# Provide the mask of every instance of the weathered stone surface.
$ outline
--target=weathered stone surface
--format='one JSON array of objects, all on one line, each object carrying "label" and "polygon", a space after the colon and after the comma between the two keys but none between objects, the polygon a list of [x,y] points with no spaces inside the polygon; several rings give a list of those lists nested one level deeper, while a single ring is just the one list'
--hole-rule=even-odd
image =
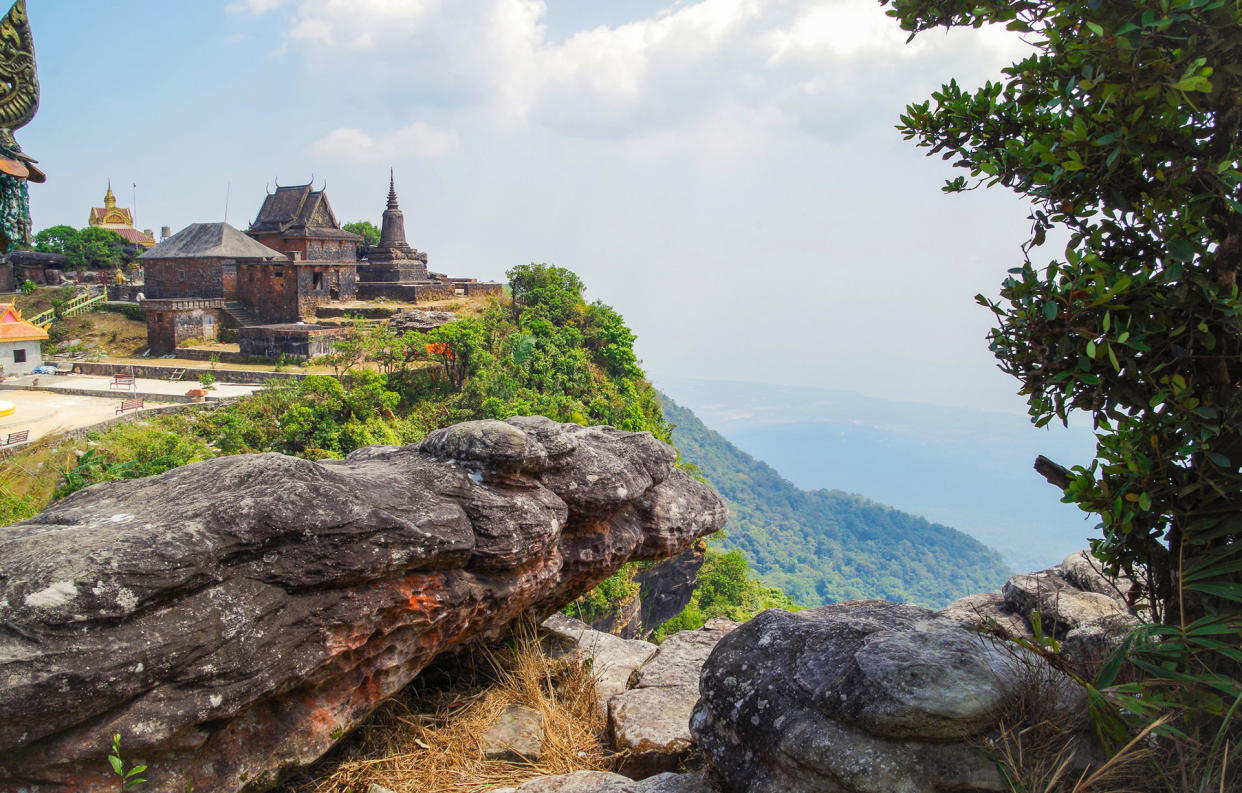
[{"label": "weathered stone surface", "polygon": [[1032,638],[1032,633],[1026,618],[1011,607],[1000,593],[993,592],[966,596],[955,601],[938,613],[942,616],[970,627],[977,628],[985,628],[992,620],[1000,628],[1015,637]]},{"label": "weathered stone surface", "polygon": [[665,773],[640,781],[635,781],[621,775],[604,772],[581,771],[573,773],[533,779],[516,788],[495,789],[492,793],[719,793],[717,789],[706,774],[681,774]]},{"label": "weathered stone surface", "polygon": [[[916,606],[864,600],[817,608],[795,614],[774,610],[763,613],[722,639],[702,669],[701,694],[689,726],[730,793],[937,793],[962,790],[997,791],[1007,790],[989,758],[964,740],[987,732],[1018,684],[1017,672],[1026,665],[1043,663],[1028,654],[1018,663],[1013,649],[1000,649],[992,640]],[[1066,687],[1063,695],[1068,712],[1084,704]]]},{"label": "weathered stone surface", "polygon": [[421,332],[433,329],[457,320],[457,315],[451,312],[412,309],[394,314],[390,319],[389,326],[392,330],[403,331],[412,330]]},{"label": "weathered stone surface", "polygon": [[581,660],[589,660],[596,680],[597,704],[602,715],[607,713],[609,700],[617,694],[625,691],[634,672],[657,652],[657,646],[644,641],[623,639],[614,635],[594,630],[584,623],[557,612],[543,622],[541,628],[569,643],[569,657]]},{"label": "weathered stone surface", "polygon": [[419,447],[370,447],[339,461],[313,462],[270,454],[217,458],[146,479],[98,485],[70,496],[33,519],[0,529],[0,791],[21,788],[30,793],[88,793],[116,789],[104,760],[112,733],[121,733],[128,759],[152,766],[146,792],[237,791],[245,784],[259,790],[283,773],[315,759],[441,652],[531,611],[547,613],[601,580],[626,561],[673,555],[724,523],[725,510],[717,495],[672,466],[673,450],[649,436],[526,418],[448,430]]},{"label": "weathered stone surface", "polygon": [[542,714],[536,710],[516,703],[508,706],[484,732],[480,740],[483,756],[490,760],[507,760],[517,762],[525,760],[536,761],[542,756],[544,728]]},{"label": "weathered stone surface", "polygon": [[1128,614],[1125,606],[1115,598],[1095,592],[1084,591],[1067,581],[1055,568],[1037,573],[1013,576],[1007,581],[1002,590],[1005,601],[1015,610],[1027,616],[1028,622],[1033,611],[1040,612],[1041,628],[1044,634],[1062,637],[1069,631],[1091,621],[1106,617]]},{"label": "weathered stone surface", "polygon": [[697,575],[705,560],[704,551],[697,545],[674,557],[639,572],[635,577],[635,581],[640,587],[641,612],[635,638],[645,637],[665,622],[681,613],[689,602],[697,583]]},{"label": "weathered stone surface", "polygon": [[1129,595],[1133,583],[1124,576],[1113,579],[1104,574],[1102,563],[1088,552],[1084,550],[1068,555],[1057,568],[1061,575],[1069,582],[1083,591],[1094,592],[1122,601]]}]

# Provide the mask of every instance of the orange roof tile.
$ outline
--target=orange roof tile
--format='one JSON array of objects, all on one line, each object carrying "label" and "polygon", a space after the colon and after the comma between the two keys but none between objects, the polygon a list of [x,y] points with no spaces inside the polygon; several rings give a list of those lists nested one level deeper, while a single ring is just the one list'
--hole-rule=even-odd
[{"label": "orange roof tile", "polygon": [[0,341],[11,341],[40,340],[49,338],[47,332],[35,325],[22,319],[20,312],[11,304],[0,304]]}]

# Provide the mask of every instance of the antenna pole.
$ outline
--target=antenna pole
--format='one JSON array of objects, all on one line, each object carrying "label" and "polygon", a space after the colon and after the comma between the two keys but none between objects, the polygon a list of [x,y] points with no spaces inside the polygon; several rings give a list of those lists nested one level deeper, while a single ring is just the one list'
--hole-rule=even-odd
[{"label": "antenna pole", "polygon": [[224,222],[227,223],[228,217],[228,209],[231,186],[231,181],[226,184],[226,196],[224,212]]}]

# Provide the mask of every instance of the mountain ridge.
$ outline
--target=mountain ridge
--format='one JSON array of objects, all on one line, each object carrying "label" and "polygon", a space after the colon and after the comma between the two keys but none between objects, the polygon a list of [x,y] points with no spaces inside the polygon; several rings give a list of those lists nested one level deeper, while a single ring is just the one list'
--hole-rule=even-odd
[{"label": "mountain ridge", "polygon": [[730,517],[720,544],[726,548],[740,548],[765,584],[779,587],[803,605],[869,598],[916,602],[936,608],[967,594],[996,589],[1010,574],[999,553],[962,532],[842,490],[800,490],[768,464],[749,455],[703,423],[693,412],[659,393],[666,420],[674,425],[673,439],[685,462],[693,463],[729,504]]}]

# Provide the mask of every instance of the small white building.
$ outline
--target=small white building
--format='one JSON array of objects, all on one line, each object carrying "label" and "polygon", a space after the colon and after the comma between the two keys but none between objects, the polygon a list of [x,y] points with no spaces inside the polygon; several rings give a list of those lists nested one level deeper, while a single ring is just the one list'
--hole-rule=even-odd
[{"label": "small white building", "polygon": [[22,318],[19,310],[12,304],[0,303],[0,364],[5,375],[27,374],[42,363],[41,342],[49,337],[47,332]]}]

